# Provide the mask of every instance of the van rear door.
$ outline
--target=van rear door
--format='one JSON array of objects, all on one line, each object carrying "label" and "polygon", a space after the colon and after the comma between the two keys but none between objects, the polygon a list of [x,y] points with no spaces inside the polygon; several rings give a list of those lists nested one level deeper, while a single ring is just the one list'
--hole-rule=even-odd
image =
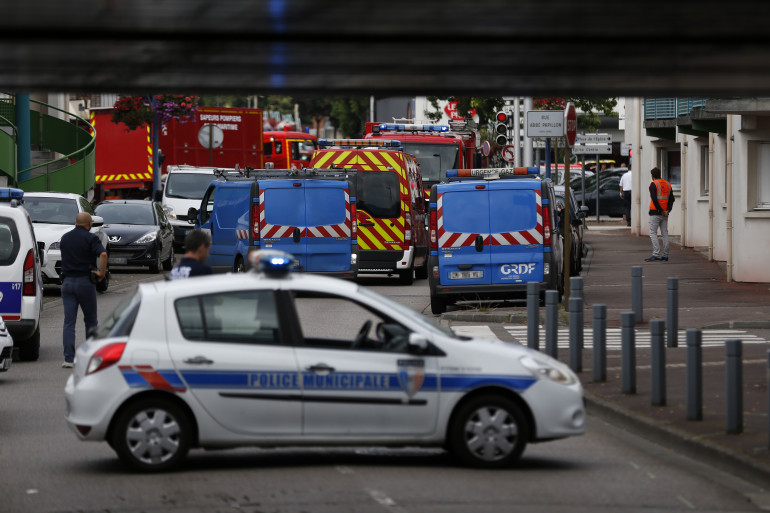
[{"label": "van rear door", "polygon": [[543,220],[540,184],[527,180],[502,180],[490,182],[489,186],[490,208],[489,215],[490,219],[491,279],[493,284],[527,283],[531,281],[542,282],[544,257],[543,240]]},{"label": "van rear door", "polygon": [[351,239],[352,227],[350,215],[350,196],[347,182],[327,180],[307,180],[304,187],[305,201],[305,225],[304,235],[306,246],[306,257],[305,270],[320,272],[346,271],[351,269]]},{"label": "van rear door", "polygon": [[[402,250],[407,249],[405,242],[405,221],[404,216],[405,206],[401,199],[402,185],[397,172],[393,171],[360,171],[357,175],[356,195],[357,199],[358,243],[359,250]],[[408,193],[404,187],[404,194]]]},{"label": "van rear door", "polygon": [[437,219],[439,267],[441,271],[439,282],[443,285],[482,285],[491,283],[491,252],[486,240],[490,231],[490,197],[488,184],[476,182],[451,183],[451,188],[447,188],[447,192],[442,192],[443,186],[437,186]]},{"label": "van rear door", "polygon": [[264,180],[259,182],[260,228],[261,247],[278,249],[292,254],[298,259],[302,267],[306,269],[306,246],[303,234],[305,227],[305,185],[303,180],[282,180]]}]

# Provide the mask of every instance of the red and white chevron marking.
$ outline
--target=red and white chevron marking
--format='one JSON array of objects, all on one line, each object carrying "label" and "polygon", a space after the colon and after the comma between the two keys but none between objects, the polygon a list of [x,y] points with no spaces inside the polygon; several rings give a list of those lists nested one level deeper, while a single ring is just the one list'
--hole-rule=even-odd
[{"label": "red and white chevron marking", "polygon": [[260,205],[260,238],[264,239],[292,237],[295,229],[299,228],[301,232],[301,237],[350,237],[352,232],[352,223],[350,215],[350,198],[348,189],[344,189],[346,218],[344,222],[332,225],[310,226],[283,226],[270,224],[266,222],[265,215],[265,190],[261,189],[259,197]]},{"label": "red and white chevron marking", "polygon": [[489,234],[490,233],[468,233],[452,232],[445,230],[443,220],[443,193],[438,193],[437,204],[437,223],[439,247],[462,247],[474,245],[476,239],[480,234],[484,239],[484,245],[513,245],[544,244],[541,191],[535,189],[537,208],[537,224],[534,228],[527,230]]},{"label": "red and white chevron marking", "polygon": [[248,239],[249,237],[249,231],[247,230],[242,230],[238,229],[240,230],[236,230],[236,238],[239,239]]}]

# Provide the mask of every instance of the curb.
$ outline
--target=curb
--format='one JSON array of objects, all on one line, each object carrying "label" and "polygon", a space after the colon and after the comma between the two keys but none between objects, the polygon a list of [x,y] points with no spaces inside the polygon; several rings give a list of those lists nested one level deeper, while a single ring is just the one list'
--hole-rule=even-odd
[{"label": "curb", "polygon": [[725,470],[763,489],[767,489],[770,478],[770,466],[716,443],[688,433],[674,427],[660,423],[602,398],[584,389],[587,412],[625,430],[705,464]]}]

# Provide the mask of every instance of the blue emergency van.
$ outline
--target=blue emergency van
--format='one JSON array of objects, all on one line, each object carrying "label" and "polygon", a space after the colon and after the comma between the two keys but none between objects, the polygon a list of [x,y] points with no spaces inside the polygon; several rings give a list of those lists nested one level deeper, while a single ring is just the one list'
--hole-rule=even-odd
[{"label": "blue emergency van", "polygon": [[534,281],[540,283],[541,299],[547,289],[563,291],[562,244],[557,232],[557,213],[552,181],[538,178],[538,168],[505,168],[497,169],[447,170],[447,181],[433,186],[430,195],[430,235],[429,282],[432,313],[437,314],[446,311],[447,305],[460,300],[499,299],[512,299],[526,296],[527,283]]},{"label": "blue emergency van", "polygon": [[187,216],[195,220],[195,227],[211,233],[212,245],[207,263],[216,270],[242,272],[248,268],[248,252],[257,249],[277,249],[293,254],[302,270],[355,279],[358,261],[355,190],[351,185],[352,173],[347,171],[314,169],[260,170],[247,168],[242,172],[217,170],[201,201],[200,209],[191,209]]}]

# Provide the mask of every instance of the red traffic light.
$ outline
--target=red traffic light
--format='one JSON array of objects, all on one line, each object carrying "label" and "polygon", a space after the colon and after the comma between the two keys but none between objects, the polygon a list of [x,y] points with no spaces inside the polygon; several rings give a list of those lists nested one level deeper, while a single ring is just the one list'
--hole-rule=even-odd
[{"label": "red traffic light", "polygon": [[508,114],[505,112],[501,112],[496,113],[496,118],[498,122],[505,123],[508,121]]}]

